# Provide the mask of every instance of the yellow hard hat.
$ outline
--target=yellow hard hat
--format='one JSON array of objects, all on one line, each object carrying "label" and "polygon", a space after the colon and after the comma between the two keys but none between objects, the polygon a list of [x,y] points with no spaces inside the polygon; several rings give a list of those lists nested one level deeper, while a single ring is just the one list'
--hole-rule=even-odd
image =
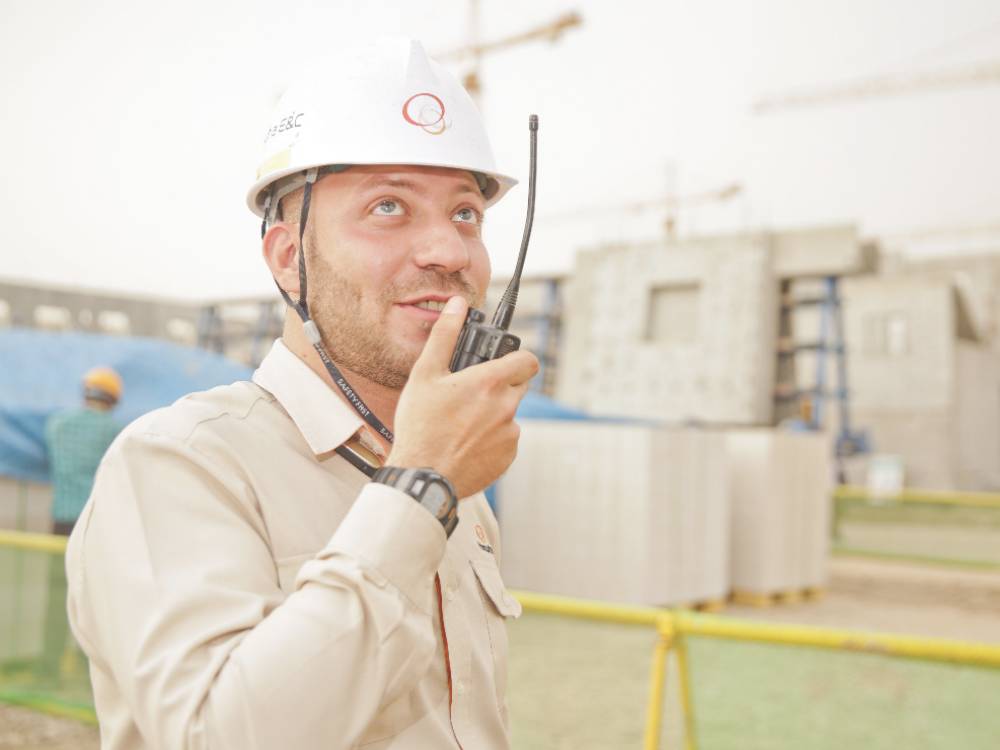
[{"label": "yellow hard hat", "polygon": [[118,373],[108,367],[97,367],[90,370],[84,375],[83,384],[86,397],[114,403],[120,399],[122,392],[122,381]]}]

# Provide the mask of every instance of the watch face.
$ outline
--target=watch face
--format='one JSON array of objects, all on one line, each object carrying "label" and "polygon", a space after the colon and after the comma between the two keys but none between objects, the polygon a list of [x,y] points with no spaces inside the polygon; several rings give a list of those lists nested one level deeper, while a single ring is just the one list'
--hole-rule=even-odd
[{"label": "watch face", "polygon": [[447,489],[438,482],[434,481],[429,481],[426,485],[421,496],[420,503],[436,517],[441,518],[446,514],[449,506],[450,497]]}]

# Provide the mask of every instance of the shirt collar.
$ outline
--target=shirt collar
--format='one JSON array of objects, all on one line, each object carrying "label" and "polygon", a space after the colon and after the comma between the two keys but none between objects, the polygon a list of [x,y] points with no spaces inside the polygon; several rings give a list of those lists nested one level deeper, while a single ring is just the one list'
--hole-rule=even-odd
[{"label": "shirt collar", "polygon": [[[321,377],[287,348],[281,339],[277,340],[252,377],[253,382],[271,393],[287,412],[314,453],[318,455],[328,453],[347,441],[359,431],[363,443],[378,444],[369,438],[362,419]],[[377,452],[382,453],[379,445]]]}]

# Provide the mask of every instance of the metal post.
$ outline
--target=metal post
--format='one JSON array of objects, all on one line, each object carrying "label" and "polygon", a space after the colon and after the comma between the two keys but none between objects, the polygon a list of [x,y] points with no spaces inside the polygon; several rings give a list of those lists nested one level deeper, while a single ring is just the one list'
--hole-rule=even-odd
[{"label": "metal post", "polygon": [[832,297],[836,292],[834,277],[829,277],[824,280],[825,292],[825,298],[820,307],[820,327],[816,357],[816,370],[814,404],[810,422],[811,429],[817,430],[822,429],[824,400],[826,395],[827,380],[826,376],[827,364],[826,354],[829,348],[829,338],[832,314]]},{"label": "metal post", "polygon": [[693,706],[691,695],[687,645],[683,632],[679,631],[675,637],[674,646],[678,667],[680,696],[684,723],[684,744],[685,750],[696,750],[697,743],[696,739]]},{"label": "metal post", "polygon": [[644,750],[658,750],[661,730],[667,657],[673,642],[673,628],[672,619],[668,616],[657,620],[658,641],[654,650],[650,679],[649,698],[643,746]]}]

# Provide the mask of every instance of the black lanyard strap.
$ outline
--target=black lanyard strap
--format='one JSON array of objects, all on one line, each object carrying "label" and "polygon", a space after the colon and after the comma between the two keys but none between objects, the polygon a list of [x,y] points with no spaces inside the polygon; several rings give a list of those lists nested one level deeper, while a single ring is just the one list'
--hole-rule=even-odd
[{"label": "black lanyard strap", "polygon": [[[293,300],[287,292],[275,281],[280,293],[287,304],[299,314],[306,335],[316,351],[335,384],[362,418],[390,444],[394,441],[394,435],[366,405],[361,397],[350,385],[328,354],[322,340],[322,335],[316,323],[311,319],[307,302],[307,276],[305,258],[304,236],[310,208],[312,187],[318,175],[318,169],[314,168],[307,171],[305,184],[303,190],[303,199],[299,222],[299,236],[298,271],[300,288],[298,301]],[[338,453],[357,466],[357,464],[338,449]],[[262,233],[266,231],[266,217],[262,227]],[[265,213],[270,200],[269,196],[265,204]]]}]

